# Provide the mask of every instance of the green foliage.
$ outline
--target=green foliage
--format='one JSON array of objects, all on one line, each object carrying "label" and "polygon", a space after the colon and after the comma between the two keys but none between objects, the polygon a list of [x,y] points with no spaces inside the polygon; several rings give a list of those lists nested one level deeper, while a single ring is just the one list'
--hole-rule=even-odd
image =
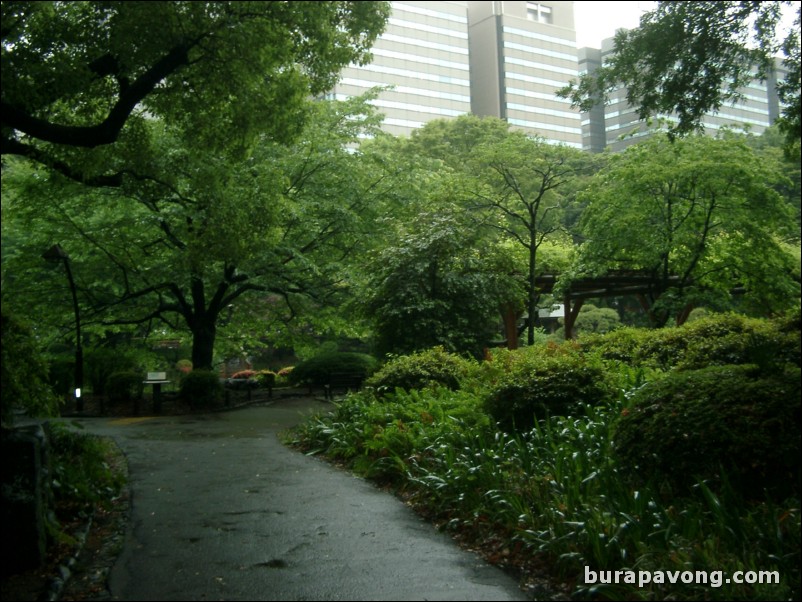
[{"label": "green foliage", "polygon": [[287,366],[282,368],[277,372],[276,377],[276,386],[286,386],[292,383],[292,373],[294,369],[294,366]]},{"label": "green foliage", "polygon": [[1,315],[2,323],[2,350],[0,390],[2,409],[2,425],[12,424],[15,410],[21,410],[30,416],[37,417],[53,416],[57,414],[58,402],[48,381],[48,366],[36,345],[35,339],[30,329],[5,312]]},{"label": "green foliage", "polygon": [[487,417],[481,410],[477,398],[464,392],[454,391],[440,387],[424,391],[399,389],[378,399],[370,390],[352,394],[336,406],[335,412],[300,425],[288,435],[288,440],[312,453],[324,451],[329,456],[344,461],[360,474],[383,480],[398,480],[404,477],[409,456],[424,449],[428,441],[438,433],[460,430],[484,430],[490,427]]},{"label": "green foliage", "polygon": [[377,347],[380,353],[409,353],[441,345],[451,351],[481,356],[482,350],[495,335],[499,305],[510,298],[510,290],[517,289],[512,279],[498,270],[492,253],[484,252],[475,227],[468,224],[455,212],[444,209],[442,213],[423,212],[406,225],[396,241],[391,242],[377,257],[370,269],[372,275],[365,300],[365,314],[373,320],[377,334]]},{"label": "green foliage", "polygon": [[[689,326],[657,332],[624,329],[596,338],[593,346],[571,344],[516,351],[497,350],[480,366],[472,367],[458,392],[439,387],[390,392],[380,399],[372,389],[346,398],[333,412],[296,427],[289,440],[310,453],[323,453],[372,478],[395,484],[408,500],[477,548],[501,549],[505,564],[547,562],[552,576],[573,583],[586,566],[594,570],[724,571],[763,570],[779,572],[780,584],[723,584],[717,588],[694,584],[577,585],[576,598],[607,599],[795,599],[799,597],[802,514],[799,509],[800,370],[792,362],[761,368],[754,366],[719,366],[661,374],[639,349],[648,347],[653,355],[659,345],[648,337],[663,332],[686,333]],[[486,391],[540,366],[601,368],[605,399],[576,404],[572,415],[542,417],[526,432],[506,433],[494,428],[483,408]],[[717,343],[738,336],[748,339],[765,335],[770,343],[778,333],[799,337],[800,319],[798,310],[771,322],[726,315],[700,318],[695,343],[686,342],[661,361],[678,364],[685,353],[698,362],[717,359]],[[622,423],[658,406],[664,419],[627,426],[629,440],[621,442]],[[637,449],[648,459],[642,481],[636,459],[620,455]],[[707,483],[694,480],[700,466],[707,464],[712,473]],[[671,477],[659,478],[658,469],[676,463]],[[606,361],[597,356],[606,338],[615,339],[605,350]],[[778,489],[760,489],[770,479],[780,481]],[[655,399],[659,390],[671,391],[672,399]],[[753,351],[727,355],[749,359]],[[620,359],[641,358],[632,367]],[[781,473],[790,484],[783,488]]]},{"label": "green foliage", "polygon": [[59,519],[69,519],[74,517],[69,513],[85,512],[88,506],[101,502],[109,502],[118,494],[124,483],[120,474],[112,469],[107,461],[112,443],[91,435],[75,432],[60,424],[50,423],[48,430],[50,467],[52,471],[52,488],[57,509],[62,513]]},{"label": "green foliage", "polygon": [[352,352],[324,352],[300,363],[294,367],[290,374],[291,381],[298,384],[322,386],[328,384],[332,373],[340,373],[357,374],[366,377],[373,373],[378,365],[378,361],[370,355]]},{"label": "green foliage", "polygon": [[509,353],[502,361],[507,365],[485,400],[485,408],[502,429],[509,432],[522,432],[530,430],[537,422],[550,416],[565,416],[580,413],[585,405],[597,405],[609,400],[613,392],[601,363],[585,356],[571,344],[560,346],[546,346],[524,349]]},{"label": "green foliage", "polygon": [[194,370],[182,378],[180,389],[180,394],[181,398],[194,408],[206,408],[212,406],[221,400],[224,392],[222,383],[219,376],[216,372],[203,370]]},{"label": "green foliage", "polygon": [[793,310],[774,320],[755,319],[732,313],[708,315],[688,323],[679,328],[649,329],[624,328],[602,336],[587,336],[582,338],[581,344],[584,349],[605,359],[625,362],[636,367],[646,367],[667,370],[674,368],[681,369],[696,369],[714,365],[745,364],[757,364],[770,371],[773,366],[782,366],[787,363],[800,366],[800,344],[799,309]]},{"label": "green foliage", "polygon": [[613,308],[601,308],[591,304],[586,303],[582,307],[574,324],[574,330],[576,334],[585,333],[596,333],[601,334],[609,332],[621,327],[621,322],[618,313]]},{"label": "green foliage", "polygon": [[774,57],[783,49],[788,76],[778,87],[784,109],[781,125],[789,145],[798,145],[800,140],[800,8],[796,8],[796,21],[788,32],[779,32],[780,8],[785,2],[668,2],[658,3],[656,9],[643,15],[639,27],[616,33],[613,54],[602,67],[585,75],[557,93],[585,111],[605,102],[612,91],[626,88],[627,103],[638,108],[639,118],[674,114],[678,120],[671,130],[673,135],[684,135],[700,129],[706,115],[717,112],[725,104],[741,100],[756,71],[763,80],[772,68]]},{"label": "green foliage", "polygon": [[260,134],[286,144],[303,126],[306,100],[331,89],[343,66],[368,61],[370,48],[389,17],[389,3],[329,2],[321,5],[221,2],[211,5],[183,1],[150,3],[3,3],[3,63],[6,82],[2,89],[4,153],[11,152],[34,159],[78,180],[118,186],[123,182],[119,169],[131,173],[159,157],[146,132],[146,120],[158,120],[179,132],[186,142],[197,147],[246,154]]},{"label": "green foliage", "polygon": [[800,432],[802,425],[800,402],[800,368],[789,368],[785,373],[761,375],[755,366],[715,366],[704,369],[673,373],[658,381],[649,383],[634,394],[631,408],[624,412],[616,427],[615,452],[624,473],[636,475],[640,484],[652,478],[659,483],[664,479],[679,493],[684,493],[699,480],[705,481],[712,490],[719,490],[722,474],[729,478],[729,484],[744,496],[762,498],[764,487],[778,500],[790,495],[800,496]]},{"label": "green foliage", "polygon": [[595,570],[639,569],[668,571],[701,570],[709,571],[778,570],[783,581],[778,585],[723,584],[721,588],[668,583],[660,585],[577,586],[575,596],[597,599],[793,599],[799,596],[800,500],[746,504],[730,487],[716,493],[703,485],[685,498],[666,497],[660,489],[647,484],[634,490],[624,478],[612,452],[611,427],[624,409],[623,397],[608,404],[584,407],[575,417],[550,417],[525,434],[508,434],[494,430],[481,410],[480,400],[466,392],[440,388],[391,394],[379,402],[369,391],[347,397],[334,411],[297,426],[287,440],[310,453],[323,453],[372,478],[397,485],[408,500],[479,549],[504,550],[504,563],[548,561],[552,576],[573,583],[586,565]]},{"label": "green foliage", "polygon": [[127,402],[141,397],[144,389],[143,377],[142,373],[129,371],[121,371],[110,374],[105,385],[105,393],[111,402]]},{"label": "green foliage", "polygon": [[452,390],[459,389],[463,381],[470,372],[473,362],[455,354],[447,352],[443,347],[435,347],[431,349],[407,355],[393,357],[370,378],[365,382],[366,386],[373,387],[381,394],[399,389],[410,391],[435,386],[445,387]]},{"label": "green foliage", "polygon": [[610,158],[609,164],[598,174],[581,198],[588,203],[580,221],[585,239],[574,268],[584,275],[603,273],[613,270],[637,270],[653,274],[650,315],[656,325],[664,325],[671,315],[679,315],[688,304],[723,306],[731,302],[731,292],[736,285],[744,288],[746,301],[766,315],[787,310],[800,295],[800,285],[793,275],[798,262],[781,239],[794,228],[790,207],[775,190],[782,178],[776,162],[764,162],[740,138],[716,139],[699,135],[670,143],[665,136],[655,136]]},{"label": "green foliage", "polygon": [[[129,348],[114,347],[94,347],[86,351],[84,355],[84,374],[94,394],[103,395],[108,393],[106,388],[112,374],[126,372],[142,372],[137,352]],[[143,380],[141,374],[139,380]]]},{"label": "green foliage", "polygon": [[256,372],[254,377],[257,381],[260,388],[267,389],[272,389],[276,384],[277,379],[277,375],[275,372],[268,370],[260,370]]}]

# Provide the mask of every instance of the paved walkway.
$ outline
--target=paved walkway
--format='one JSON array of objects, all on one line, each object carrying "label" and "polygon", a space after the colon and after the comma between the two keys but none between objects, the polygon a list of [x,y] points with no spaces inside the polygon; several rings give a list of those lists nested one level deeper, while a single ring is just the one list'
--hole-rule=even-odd
[{"label": "paved walkway", "polygon": [[270,405],[202,416],[80,420],[89,431],[114,437],[128,458],[132,493],[132,514],[124,547],[110,575],[110,591],[115,600],[526,600],[515,581],[474,554],[459,549],[446,534],[439,533],[395,497],[316,458],[289,449],[280,443],[276,433],[298,422],[302,415],[331,407],[315,400],[282,400]]}]

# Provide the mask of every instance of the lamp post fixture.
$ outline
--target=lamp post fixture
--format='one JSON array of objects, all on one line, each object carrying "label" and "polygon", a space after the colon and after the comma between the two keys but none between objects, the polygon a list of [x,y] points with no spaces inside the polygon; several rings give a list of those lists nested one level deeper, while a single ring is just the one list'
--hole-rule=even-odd
[{"label": "lamp post fixture", "polygon": [[63,262],[67,275],[72,296],[75,320],[76,334],[75,377],[75,399],[77,412],[83,411],[83,400],[81,396],[83,384],[83,356],[81,330],[79,309],[76,288],[70,265],[70,259],[67,253],[56,243],[48,251],[44,253],[42,257],[48,261],[54,263]]}]

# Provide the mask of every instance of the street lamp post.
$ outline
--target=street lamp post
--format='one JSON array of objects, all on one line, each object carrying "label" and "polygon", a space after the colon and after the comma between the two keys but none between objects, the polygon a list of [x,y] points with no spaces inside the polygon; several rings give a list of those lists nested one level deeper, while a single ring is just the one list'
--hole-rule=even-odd
[{"label": "street lamp post", "polygon": [[83,400],[81,396],[83,384],[83,356],[81,332],[80,317],[76,288],[70,265],[70,259],[66,252],[56,243],[46,252],[42,255],[46,260],[55,263],[63,261],[67,275],[72,296],[75,320],[76,332],[75,381],[75,399],[77,412],[83,411]]}]

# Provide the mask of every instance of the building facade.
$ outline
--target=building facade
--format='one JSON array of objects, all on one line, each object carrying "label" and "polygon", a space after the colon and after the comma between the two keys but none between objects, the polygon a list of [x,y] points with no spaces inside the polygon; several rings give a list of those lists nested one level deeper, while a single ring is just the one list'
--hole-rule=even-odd
[{"label": "building facade", "polygon": [[548,3],[517,1],[472,1],[468,3],[469,39],[471,55],[472,112],[481,116],[494,116],[504,119],[514,127],[552,142],[581,148],[582,134],[579,113],[570,107],[570,102],[556,97],[556,91],[577,77],[578,63],[574,23],[573,2],[556,1]]},{"label": "building facade", "polygon": [[369,65],[348,67],[343,71],[341,80],[334,91],[334,97],[340,99],[359,95],[374,87],[387,87],[374,103],[385,114],[384,129],[391,134],[407,135],[431,120],[456,117],[471,112],[471,91],[467,11],[466,2],[430,1],[410,1],[392,2],[392,13],[384,33],[376,42],[372,50],[373,60]]},{"label": "building facade", "polygon": [[[678,119],[671,115],[661,116],[650,125],[638,118],[637,109],[629,105],[626,99],[626,89],[622,88],[613,92],[606,106],[597,106],[589,113],[582,113],[582,129],[583,149],[592,152],[602,152],[606,147],[615,152],[620,151],[654,133],[655,129],[660,127],[660,119],[676,123]],[[753,80],[749,85],[739,90],[743,97],[741,101],[734,104],[723,104],[717,114],[707,114],[702,123],[705,133],[714,136],[724,128],[747,131],[759,135],[780,116],[780,104],[776,89],[778,78],[783,79],[786,73],[780,61],[776,60],[774,71],[766,81]],[[614,50],[613,38],[603,40],[601,49],[583,48],[579,54],[579,73],[594,72]]]},{"label": "building facade", "polygon": [[[606,148],[619,151],[653,133],[653,129],[638,118],[636,110],[627,104],[625,88],[612,93],[609,103],[581,115],[567,100],[556,97],[556,92],[583,73],[596,70],[613,50],[612,38],[603,41],[602,48],[576,48],[574,2],[483,1],[404,1],[391,2],[392,12],[385,31],[372,48],[373,60],[369,65],[347,67],[331,96],[340,99],[359,95],[374,87],[384,88],[374,103],[385,116],[384,130],[395,135],[407,135],[433,120],[454,118],[466,113],[503,118],[514,128],[556,144],[563,144],[599,153]],[[704,123],[707,133],[714,134],[723,127],[746,127],[758,135],[780,115],[775,78],[763,83],[756,81],[743,91],[745,101],[734,106],[723,106],[718,114],[708,116]]]}]

